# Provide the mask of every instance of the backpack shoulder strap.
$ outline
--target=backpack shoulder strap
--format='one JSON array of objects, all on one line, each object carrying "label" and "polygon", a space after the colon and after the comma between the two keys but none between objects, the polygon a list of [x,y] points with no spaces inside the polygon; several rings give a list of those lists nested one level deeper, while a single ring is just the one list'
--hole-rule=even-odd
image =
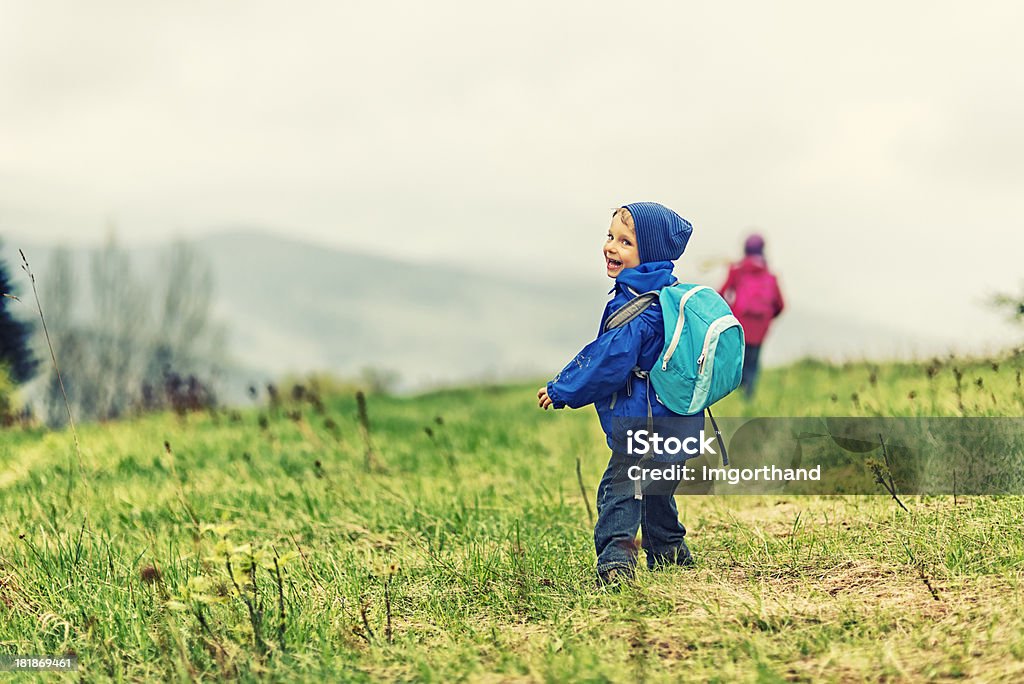
[{"label": "backpack shoulder strap", "polygon": [[603,331],[605,332],[625,325],[636,318],[652,305],[658,302],[659,298],[659,291],[651,291],[640,294],[609,315],[605,323]]}]

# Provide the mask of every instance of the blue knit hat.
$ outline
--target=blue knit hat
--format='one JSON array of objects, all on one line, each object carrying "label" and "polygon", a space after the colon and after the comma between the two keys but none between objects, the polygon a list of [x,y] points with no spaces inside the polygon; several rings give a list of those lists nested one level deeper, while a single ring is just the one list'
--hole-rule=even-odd
[{"label": "blue knit hat", "polygon": [[661,204],[650,202],[640,202],[624,205],[632,215],[641,263],[657,261],[674,261],[682,255],[692,232],[692,225],[685,219]]}]

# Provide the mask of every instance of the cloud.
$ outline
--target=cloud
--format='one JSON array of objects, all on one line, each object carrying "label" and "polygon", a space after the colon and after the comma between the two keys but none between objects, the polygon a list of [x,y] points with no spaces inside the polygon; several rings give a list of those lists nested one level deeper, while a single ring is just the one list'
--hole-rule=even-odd
[{"label": "cloud", "polygon": [[99,240],[112,219],[128,239],[205,231],[222,225],[259,225],[343,247],[424,260],[448,258],[506,271],[588,277],[610,207],[621,202],[655,198],[677,208],[696,224],[693,262],[734,255],[747,226],[760,225],[798,305],[825,301],[839,310],[898,295],[930,310],[929,325],[942,325],[951,277],[973,298],[984,288],[1016,285],[1021,232],[1006,229],[1019,222],[1024,83],[1015,65],[1024,60],[1016,34],[1024,9],[1017,3],[923,5],[871,2],[848,6],[807,2],[690,7],[665,1],[627,8],[619,3],[302,3],[180,3],[144,6],[126,0],[85,3],[44,1],[11,7],[0,29],[0,88],[5,95],[0,124],[8,133],[0,154],[0,230]]}]

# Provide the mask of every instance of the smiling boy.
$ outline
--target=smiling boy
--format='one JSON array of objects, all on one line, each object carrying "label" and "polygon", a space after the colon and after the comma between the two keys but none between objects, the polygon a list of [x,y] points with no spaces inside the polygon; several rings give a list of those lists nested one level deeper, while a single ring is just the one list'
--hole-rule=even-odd
[{"label": "smiling boy", "polygon": [[[603,252],[606,260],[606,268],[608,277],[615,279],[625,268],[633,268],[640,265],[639,252],[636,247],[636,238],[631,215],[626,208],[620,208],[613,215]],[[629,221],[628,225],[625,221]]]},{"label": "smiling boy", "polygon": [[684,435],[697,435],[704,424],[702,415],[680,418],[661,403],[646,375],[657,359],[664,344],[663,316],[659,306],[653,305],[625,325],[604,331],[609,315],[643,292],[657,291],[674,283],[673,262],[681,256],[692,232],[692,224],[661,204],[645,202],[624,205],[614,212],[602,252],[607,275],[615,281],[612,297],[604,309],[598,335],[558,375],[537,393],[540,408],[582,407],[594,403],[612,455],[598,489],[595,540],[599,585],[633,577],[637,561],[636,532],[640,529],[648,567],[652,569],[668,564],[691,565],[694,560],[684,540],[686,530],[678,519],[678,511],[673,497],[674,483],[655,494],[636,496],[626,471],[637,463],[637,458],[627,455],[626,426],[641,425],[653,418],[673,417]]}]

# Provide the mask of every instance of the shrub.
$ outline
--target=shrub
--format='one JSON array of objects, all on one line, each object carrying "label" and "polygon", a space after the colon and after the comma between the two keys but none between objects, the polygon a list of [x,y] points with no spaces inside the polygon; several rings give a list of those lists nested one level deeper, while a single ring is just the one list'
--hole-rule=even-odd
[{"label": "shrub", "polygon": [[10,377],[6,367],[0,363],[0,426],[5,427],[9,427],[17,422],[20,412],[17,405],[16,396],[17,386]]}]

